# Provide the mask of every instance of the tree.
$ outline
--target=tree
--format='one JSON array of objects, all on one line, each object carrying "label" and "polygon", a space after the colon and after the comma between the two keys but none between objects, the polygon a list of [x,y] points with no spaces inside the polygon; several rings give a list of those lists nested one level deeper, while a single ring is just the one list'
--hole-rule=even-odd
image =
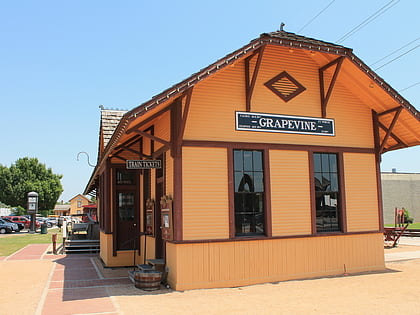
[{"label": "tree", "polygon": [[0,200],[5,203],[15,207],[20,206],[27,209],[27,194],[32,191],[37,192],[39,196],[38,203],[38,210],[44,210],[53,209],[59,197],[63,191],[61,183],[62,175],[54,174],[51,169],[40,163],[37,158],[31,158],[26,157],[18,159],[10,168],[0,165]]}]

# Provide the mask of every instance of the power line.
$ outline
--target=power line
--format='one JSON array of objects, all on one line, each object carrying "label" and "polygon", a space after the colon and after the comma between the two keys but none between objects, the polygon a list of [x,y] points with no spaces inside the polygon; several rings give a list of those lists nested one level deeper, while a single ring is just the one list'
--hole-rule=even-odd
[{"label": "power line", "polygon": [[375,71],[382,68],[383,67],[400,58],[405,55],[414,50],[420,46],[420,44],[418,45],[404,53],[398,56],[386,63],[379,67],[374,69],[374,71]]},{"label": "power line", "polygon": [[401,92],[413,87],[420,84],[420,82],[418,82],[416,83],[411,85],[405,88],[398,91],[399,92]]},{"label": "power line", "polygon": [[300,29],[298,30],[298,34],[299,33],[311,23],[320,15],[327,9],[328,9],[328,7],[332,5],[336,0],[332,0],[329,4],[316,15]]},{"label": "power line", "polygon": [[[391,0],[385,5],[354,28],[350,31],[337,40],[336,43],[340,43],[342,42],[351,36],[365,26],[383,14],[398,3],[401,0]],[[397,1],[394,3],[392,2]]]},{"label": "power line", "polygon": [[420,39],[420,37],[419,37],[405,45],[394,51],[382,58],[371,64],[371,66],[372,66],[387,58],[392,55],[406,47]]}]

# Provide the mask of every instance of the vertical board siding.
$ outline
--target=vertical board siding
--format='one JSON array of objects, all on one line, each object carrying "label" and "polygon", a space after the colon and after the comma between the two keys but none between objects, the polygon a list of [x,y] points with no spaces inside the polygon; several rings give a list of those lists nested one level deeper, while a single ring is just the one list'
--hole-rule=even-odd
[{"label": "vertical board siding", "polygon": [[183,231],[185,240],[204,239],[214,239],[229,238],[229,217],[228,194],[227,155],[226,149],[222,148],[199,148],[185,147],[183,151]]},{"label": "vertical board siding", "polygon": [[165,168],[165,175],[164,173],[165,178],[165,182],[166,186],[165,190],[165,194],[169,195],[173,197],[174,195],[174,186],[173,182],[174,176],[174,160],[171,156],[169,152],[168,151],[166,155]]},{"label": "vertical board siding", "polygon": [[[373,139],[371,111],[358,97],[350,92],[345,86],[349,82],[340,82],[340,73],[327,107],[327,118],[335,119],[336,137],[277,133],[242,131],[235,131],[235,111],[245,111],[245,66],[243,60],[207,78],[195,86],[184,137],[187,140],[204,140],[265,143],[306,144],[329,146],[340,146],[373,148]],[[265,50],[253,93],[251,111],[278,114],[317,117],[321,117],[320,93],[318,73],[318,66],[309,54],[295,50],[292,54],[282,47],[268,46]],[[288,102],[282,100],[263,84],[285,70],[304,86],[306,90]],[[255,62],[253,57],[251,69]]]},{"label": "vertical board siding", "polygon": [[304,151],[288,151],[270,150],[270,165],[271,193],[272,225],[272,236],[299,235],[311,234],[311,214],[310,191],[308,157],[308,153]]},{"label": "vertical board siding", "polygon": [[349,232],[368,231],[379,230],[379,219],[376,176],[375,157],[373,154],[367,154],[345,153],[344,158],[345,179],[346,193],[347,226]]},{"label": "vertical board siding", "polygon": [[[167,112],[160,116],[159,117],[159,118],[155,120],[154,125],[155,126],[154,131],[154,135],[157,137],[162,139],[166,141],[170,141],[170,113],[168,110]],[[161,142],[155,141],[154,144],[154,149],[155,151],[164,146]]]},{"label": "vertical board siding", "polygon": [[[204,288],[229,287],[302,278],[306,278],[366,271],[381,270],[385,269],[384,260],[382,234],[355,235],[288,239],[280,239],[245,241],[218,243],[180,244],[167,243],[167,249],[169,273],[169,280],[172,286],[177,290]],[[176,282],[171,282],[175,278]]]}]

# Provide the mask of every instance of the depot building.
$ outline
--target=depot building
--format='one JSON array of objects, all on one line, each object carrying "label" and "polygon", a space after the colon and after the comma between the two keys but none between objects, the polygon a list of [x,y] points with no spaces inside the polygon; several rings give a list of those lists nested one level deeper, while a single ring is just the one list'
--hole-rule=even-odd
[{"label": "depot building", "polygon": [[96,193],[100,226],[101,259],[107,267],[130,266],[155,258],[164,258],[168,272],[168,282],[175,290],[239,286],[260,283],[384,269],[383,222],[380,170],[381,153],[420,144],[419,112],[353,53],[352,49],[280,30],[264,34],[128,112],[102,109],[98,161],[84,193]]}]

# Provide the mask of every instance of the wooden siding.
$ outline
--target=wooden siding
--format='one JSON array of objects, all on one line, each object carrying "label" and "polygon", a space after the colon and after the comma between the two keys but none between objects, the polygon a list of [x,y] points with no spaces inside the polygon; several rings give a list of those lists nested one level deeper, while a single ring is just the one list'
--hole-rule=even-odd
[{"label": "wooden siding", "polygon": [[183,231],[185,240],[203,239],[222,239],[229,238],[228,182],[227,167],[227,154],[226,149],[220,148],[196,148],[188,147],[183,149],[183,221]]},{"label": "wooden siding", "polygon": [[[235,111],[245,111],[245,68],[243,60],[234,65],[204,80],[194,88],[184,139],[189,140],[207,140],[241,142],[298,144],[307,144],[329,146],[341,146],[369,148],[373,147],[373,132],[371,111],[369,107],[363,103],[338,80],[327,107],[327,118],[335,119],[336,137],[292,134],[239,131],[235,131]],[[319,117],[321,116],[320,94],[318,72],[319,67],[308,54],[296,50],[290,54],[286,48],[268,46],[265,51],[262,64],[258,75],[252,100],[251,112],[258,112]],[[288,102],[284,102],[263,84],[270,79],[285,70],[307,89],[302,93]],[[251,69],[254,62],[256,58],[252,58]]]},{"label": "wooden siding", "polygon": [[[154,123],[154,135],[157,137],[162,139],[166,141],[170,141],[170,114],[169,112],[165,112],[165,113],[157,118]],[[162,143],[155,141],[154,144],[154,149],[155,151],[161,148],[163,145]]]},{"label": "wooden siding", "polygon": [[344,153],[344,160],[346,195],[347,224],[348,232],[369,231],[374,231],[379,230],[379,221],[376,177],[375,156],[370,154]]},{"label": "wooden siding", "polygon": [[301,235],[307,235],[311,234],[311,211],[309,173],[308,158],[308,153],[304,151],[288,151],[270,150],[270,164],[271,190],[272,202],[271,206],[272,212],[272,236]]},{"label": "wooden siding", "polygon": [[[135,255],[132,250],[117,251],[117,256],[113,256],[112,253],[113,253],[112,244],[113,243],[111,234],[105,234],[102,232],[100,232],[100,257],[101,259],[107,267],[114,267],[133,266],[134,258],[136,264],[143,264],[145,260],[144,259],[144,255],[146,255],[146,259],[155,258],[155,239],[147,236],[146,246],[145,248],[145,244],[144,235],[140,239],[140,254],[136,251]],[[146,253],[145,252],[146,247]]]},{"label": "wooden siding", "polygon": [[383,247],[383,237],[381,233],[375,234],[333,236],[319,237],[263,240],[211,243],[183,244],[167,243],[167,265],[169,269],[169,282],[174,290],[181,290],[201,288],[233,287],[261,283],[303,278],[307,278],[385,269]]},{"label": "wooden siding", "polygon": [[165,194],[169,195],[173,197],[174,195],[174,180],[173,182],[174,176],[174,160],[170,155],[169,153],[166,154],[165,169],[165,182],[166,186],[165,190]]}]

